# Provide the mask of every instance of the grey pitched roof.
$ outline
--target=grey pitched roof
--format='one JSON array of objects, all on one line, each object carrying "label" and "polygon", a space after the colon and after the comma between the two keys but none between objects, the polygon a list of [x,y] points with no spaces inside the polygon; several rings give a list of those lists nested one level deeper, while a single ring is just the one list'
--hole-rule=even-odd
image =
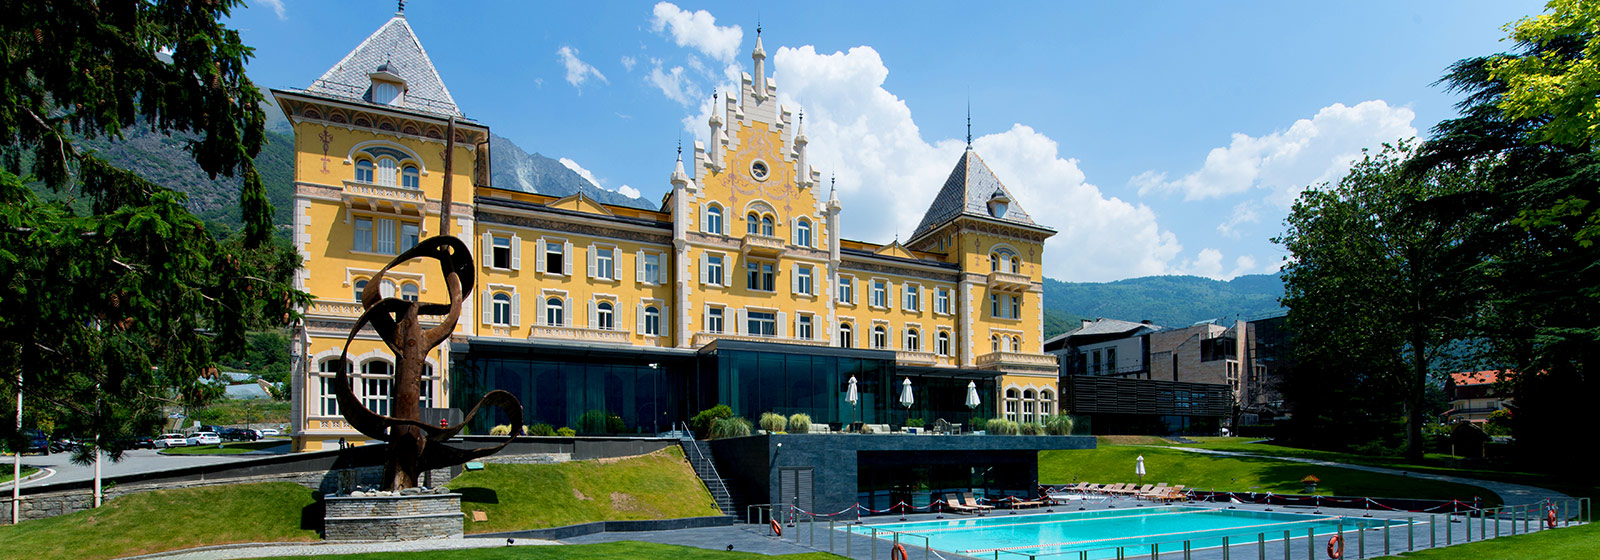
[{"label": "grey pitched roof", "polygon": [[1088,325],[1069,333],[1073,336],[1083,336],[1127,333],[1146,327],[1152,331],[1165,330],[1161,326],[1150,324],[1112,319],[1100,318]]},{"label": "grey pitched roof", "polygon": [[[1011,194],[978,155],[969,147],[963,154],[910,238],[916,239],[960,215],[972,215],[1039,228]],[[988,203],[997,192],[1011,199],[1004,217],[996,218],[990,215]]]},{"label": "grey pitched roof", "polygon": [[437,115],[465,117],[460,111],[420,42],[402,14],[397,14],[387,22],[305,90],[309,93],[351,101],[370,102],[368,91],[371,85],[370,74],[377,72],[380,66],[386,66],[388,72],[399,76],[406,81],[406,89],[400,103],[394,106],[413,111]]}]

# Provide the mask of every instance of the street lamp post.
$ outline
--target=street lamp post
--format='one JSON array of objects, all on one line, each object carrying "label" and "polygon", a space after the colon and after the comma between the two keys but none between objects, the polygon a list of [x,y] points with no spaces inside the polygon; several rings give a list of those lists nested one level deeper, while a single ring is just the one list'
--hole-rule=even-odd
[{"label": "street lamp post", "polygon": [[[20,479],[22,448],[14,449],[14,472],[12,482],[12,525],[20,523]],[[23,378],[20,370],[17,377],[17,406],[16,421],[17,429],[20,435],[23,428],[23,390],[22,386]]]}]

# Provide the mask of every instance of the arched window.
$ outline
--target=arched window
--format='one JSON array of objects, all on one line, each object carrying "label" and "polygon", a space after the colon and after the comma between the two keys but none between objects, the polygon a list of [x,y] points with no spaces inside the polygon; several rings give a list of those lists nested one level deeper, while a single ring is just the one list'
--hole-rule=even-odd
[{"label": "arched window", "polygon": [[359,160],[355,163],[355,182],[373,183],[374,179],[374,171],[375,167],[372,161],[363,159]]},{"label": "arched window", "polygon": [[997,335],[991,335],[991,344],[993,352],[997,352],[1001,351],[1000,341],[1000,337]]},{"label": "arched window", "polygon": [[361,399],[364,406],[373,412],[382,415],[388,415],[390,411],[390,388],[392,380],[392,367],[387,361],[374,360],[362,364]]},{"label": "arched window", "polygon": [[614,306],[609,302],[599,302],[596,308],[596,323],[593,328],[605,330],[615,330],[614,313]]},{"label": "arched window", "polygon": [[377,163],[377,168],[374,178],[374,183],[379,185],[390,186],[395,186],[397,162],[391,158],[385,157],[379,159]]},{"label": "arched window", "polygon": [[1039,405],[1038,410],[1041,418],[1045,418],[1054,414],[1054,393],[1050,390],[1046,389],[1039,392]]},{"label": "arched window", "polygon": [[936,338],[936,353],[940,356],[947,356],[951,355],[950,348],[950,332],[940,331]]},{"label": "arched window", "polygon": [[419,288],[416,283],[406,282],[401,285],[400,293],[403,300],[413,302],[419,301]]},{"label": "arched window", "polygon": [[1015,422],[1017,418],[1019,396],[1019,392],[1015,389],[1007,389],[1005,393],[1004,411],[1005,419]]},{"label": "arched window", "polygon": [[553,326],[560,326],[564,325],[564,303],[562,299],[558,297],[551,297],[546,302],[546,324]]},{"label": "arched window", "polygon": [[809,220],[803,218],[797,221],[795,240],[795,244],[804,247],[812,247],[811,234],[811,224]]},{"label": "arched window", "polygon": [[1029,389],[1023,392],[1022,403],[1022,423],[1033,423],[1036,404],[1036,394],[1033,389]]},{"label": "arched window", "polygon": [[407,164],[402,168],[401,177],[401,186],[408,189],[420,189],[420,179],[418,167],[414,165]]},{"label": "arched window", "polygon": [[1011,351],[1019,353],[1022,352],[1022,342],[1020,336],[1013,336],[1011,340]]},{"label": "arched window", "polygon": [[400,89],[395,83],[374,81],[371,90],[371,97],[373,102],[386,105],[393,104],[400,94]]},{"label": "arched window", "polygon": [[839,346],[845,348],[849,348],[854,346],[852,326],[848,323],[842,323],[839,328]]},{"label": "arched window", "polygon": [[1000,266],[1001,259],[998,253],[993,253],[990,255],[991,265],[991,271],[996,272],[1000,270],[999,266]]},{"label": "arched window", "polygon": [[906,336],[906,350],[909,351],[916,352],[921,350],[919,330],[915,329],[908,329]]},{"label": "arched window", "polygon": [[[322,361],[319,365],[319,370],[323,375],[319,377],[321,394],[320,403],[320,414],[327,416],[336,416],[340,414],[335,390],[337,381],[333,376],[339,372],[341,361],[336,358],[329,358]],[[344,370],[348,373],[353,371],[352,363],[346,360],[342,362]]]},{"label": "arched window", "polygon": [[661,333],[660,324],[660,313],[659,309],[653,306],[649,306],[645,308],[644,330],[646,335],[658,335]]},{"label": "arched window", "polygon": [[362,302],[362,294],[369,282],[366,278],[356,279],[354,283],[354,301],[358,302]]},{"label": "arched window", "polygon": [[873,348],[880,349],[886,349],[888,346],[888,339],[887,330],[884,326],[880,325],[874,327],[872,333],[872,342]]},{"label": "arched window", "polygon": [[767,236],[774,236],[774,221],[771,215],[767,215],[762,217],[760,221],[761,225],[761,234]]},{"label": "arched window", "polygon": [[711,203],[706,210],[706,220],[705,229],[708,233],[719,234],[723,234],[723,212],[721,207]]},{"label": "arched window", "polygon": [[505,326],[509,326],[511,322],[511,296],[504,292],[498,292],[492,295],[492,323],[496,325]]},{"label": "arched window", "polygon": [[1010,272],[1021,274],[1021,262],[1020,257],[1016,256],[1012,256],[1010,260],[1011,264],[1010,268]]},{"label": "arched window", "polygon": [[760,232],[760,225],[761,217],[755,212],[750,212],[747,216],[747,234],[754,235],[758,235]]}]

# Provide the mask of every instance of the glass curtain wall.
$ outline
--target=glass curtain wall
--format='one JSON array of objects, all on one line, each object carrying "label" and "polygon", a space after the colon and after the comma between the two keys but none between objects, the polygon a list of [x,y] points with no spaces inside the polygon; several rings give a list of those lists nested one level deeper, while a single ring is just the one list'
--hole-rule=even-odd
[{"label": "glass curtain wall", "polygon": [[[632,364],[580,363],[522,358],[472,357],[455,361],[451,377],[451,406],[467,411],[483,395],[494,389],[507,390],[519,399],[524,409],[522,423],[530,428],[536,424],[548,424],[554,428],[569,427],[584,435],[621,434],[653,434],[670,429],[671,424],[683,419],[683,390],[687,363]],[[470,434],[486,434],[494,425],[511,423],[498,408],[489,408],[479,412],[469,425]]]}]

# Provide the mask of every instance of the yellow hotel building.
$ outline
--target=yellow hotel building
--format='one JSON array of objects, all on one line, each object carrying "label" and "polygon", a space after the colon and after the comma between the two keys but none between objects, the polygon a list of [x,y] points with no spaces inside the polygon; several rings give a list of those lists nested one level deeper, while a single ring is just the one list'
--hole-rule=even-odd
[{"label": "yellow hotel building", "polygon": [[[273,92],[295,130],[294,241],[305,261],[297,285],[315,296],[294,338],[293,429],[296,450],[319,450],[364,440],[340,416],[331,388],[340,350],[361,309],[358,296],[376,270],[422,238],[439,234],[443,205],[451,205],[450,233],[466,239],[478,254],[477,284],[451,340],[429,354],[422,400],[428,421],[459,413],[490,389],[509,389],[524,403],[524,419],[479,416],[469,428],[474,434],[513,420],[592,433],[654,434],[719,403],[752,420],[764,412],[807,413],[818,424],[906,424],[909,420],[966,422],[975,417],[1036,421],[1059,412],[1057,359],[1042,352],[1042,244],[1054,231],[1035,222],[970,147],[963,153],[910,239],[885,245],[842,239],[838,232],[847,210],[807,161],[807,140],[799,119],[777,103],[777,87],[767,76],[759,33],[753,53],[754,73],[744,75],[738,95],[720,99],[709,125],[709,145],[696,142],[690,163],[680,158],[658,211],[612,206],[577,195],[562,199],[489,184],[489,127],[463,116],[402,13],[395,16],[307,88]],[[394,357],[371,331],[358,334],[348,354],[357,394],[375,412],[389,412]],[[389,297],[446,302],[436,264],[419,261],[394,268],[382,289]],[[859,402],[843,400],[851,378],[858,382]],[[444,152],[453,121],[454,147],[448,171]],[[967,407],[968,384],[979,390],[981,405]],[[915,400],[908,408],[899,397],[910,379]],[[446,179],[452,181],[453,199],[442,199]]]}]

